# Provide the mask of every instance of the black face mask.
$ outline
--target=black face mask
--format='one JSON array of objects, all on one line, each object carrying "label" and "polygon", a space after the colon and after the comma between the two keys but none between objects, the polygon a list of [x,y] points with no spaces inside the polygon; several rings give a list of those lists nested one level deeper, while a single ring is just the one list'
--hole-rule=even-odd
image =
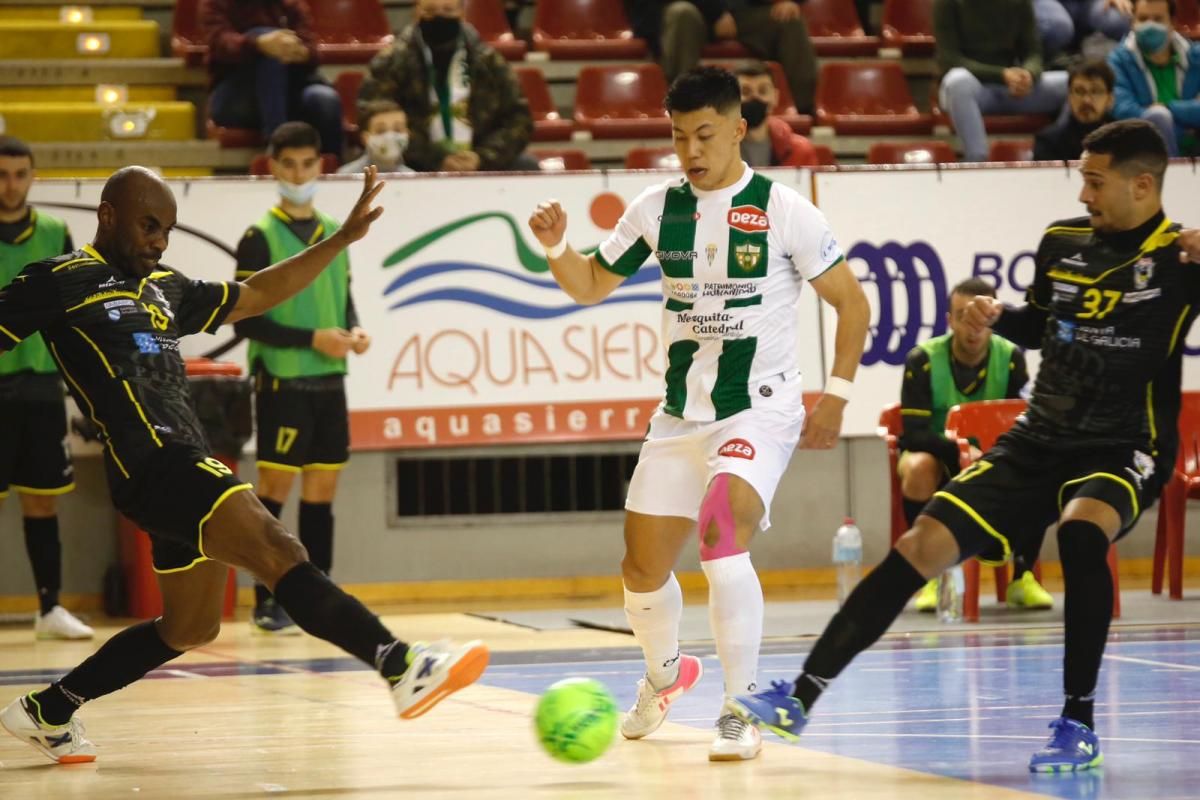
[{"label": "black face mask", "polygon": [[456,41],[461,31],[461,21],[456,17],[436,16],[431,18],[420,21],[419,25],[422,36],[426,44],[432,47],[442,46]]},{"label": "black face mask", "polygon": [[763,123],[767,115],[768,109],[766,103],[759,99],[752,99],[741,102],[741,114],[750,129],[756,128]]}]

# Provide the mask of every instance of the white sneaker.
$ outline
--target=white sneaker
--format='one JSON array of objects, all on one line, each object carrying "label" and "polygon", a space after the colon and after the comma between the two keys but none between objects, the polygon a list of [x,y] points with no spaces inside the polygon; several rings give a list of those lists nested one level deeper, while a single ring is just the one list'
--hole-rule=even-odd
[{"label": "white sneaker", "polygon": [[32,746],[54,761],[63,764],[95,762],[96,752],[94,745],[85,738],[83,724],[75,717],[62,726],[53,726],[40,722],[26,694],[14,700],[0,713],[0,723],[10,734]]},{"label": "white sneaker", "polygon": [[36,639],[79,640],[90,639],[94,637],[94,630],[85,624],[60,605],[55,605],[50,612],[38,616],[35,625]]},{"label": "white sneaker", "polygon": [[709,761],[736,761],[753,759],[759,755],[762,745],[761,735],[757,727],[749,723],[725,708],[721,716],[716,723],[717,733],[709,751]]},{"label": "white sneaker", "polygon": [[398,715],[404,719],[411,719],[422,715],[447,696],[474,683],[483,673],[489,662],[489,649],[480,641],[474,640],[457,647],[446,640],[430,643],[415,643],[410,647],[407,657],[409,666],[402,676],[393,683],[392,692]]},{"label": "white sneaker", "polygon": [[640,739],[657,730],[666,719],[671,703],[696,686],[703,674],[703,668],[700,659],[682,653],[679,657],[679,673],[674,683],[664,689],[656,691],[646,676],[639,680],[637,698],[633,707],[626,715],[622,721],[620,730],[625,739]]}]

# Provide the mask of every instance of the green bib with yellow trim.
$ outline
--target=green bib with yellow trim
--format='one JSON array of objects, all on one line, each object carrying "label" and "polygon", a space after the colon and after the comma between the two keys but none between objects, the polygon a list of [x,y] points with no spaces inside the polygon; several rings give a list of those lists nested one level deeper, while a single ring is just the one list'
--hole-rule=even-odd
[{"label": "green bib with yellow trim", "polygon": [[[60,255],[64,252],[67,230],[65,222],[51,215],[32,210],[31,227],[13,244],[0,243],[0,286],[8,285],[28,264]],[[9,352],[0,357],[0,375],[30,372],[41,374],[56,374],[57,368],[41,335],[35,334],[28,337]]]},{"label": "green bib with yellow trim", "polygon": [[950,408],[961,403],[985,400],[1004,399],[1007,393],[1012,356],[1015,346],[1011,341],[994,334],[990,338],[986,379],[969,395],[962,393],[955,383],[952,366],[951,334],[947,333],[917,345],[929,356],[932,396],[931,429],[944,433],[946,417]]},{"label": "green bib with yellow trim", "polygon": [[[282,325],[309,329],[346,328],[346,312],[349,287],[349,259],[343,249],[310,285],[292,298],[268,311],[264,316]],[[331,358],[311,348],[278,348],[251,340],[247,357],[252,366],[259,360],[273,377],[286,379],[347,373],[346,359]],[[310,245],[300,240],[284,221],[269,211],[254,225],[264,234],[273,264],[298,254]],[[337,221],[319,211],[314,212],[323,229],[321,240],[333,234],[340,227]]]}]

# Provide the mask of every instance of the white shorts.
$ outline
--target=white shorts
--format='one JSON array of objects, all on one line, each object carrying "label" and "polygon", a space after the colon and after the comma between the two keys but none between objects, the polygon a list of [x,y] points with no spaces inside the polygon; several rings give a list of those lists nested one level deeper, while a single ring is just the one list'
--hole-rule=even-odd
[{"label": "white shorts", "polygon": [[792,408],[751,408],[717,422],[689,422],[659,411],[652,417],[627,494],[625,510],[648,515],[681,517],[696,520],[709,483],[719,473],[729,473],[743,479],[756,489],[766,511],[759,526],[765,531],[770,525],[770,506],[778,484],[798,443],[805,418],[804,406],[798,401]]}]

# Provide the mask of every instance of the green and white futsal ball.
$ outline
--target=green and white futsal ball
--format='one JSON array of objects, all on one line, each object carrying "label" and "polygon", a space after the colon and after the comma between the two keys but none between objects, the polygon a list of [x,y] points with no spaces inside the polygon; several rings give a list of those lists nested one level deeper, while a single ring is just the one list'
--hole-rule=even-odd
[{"label": "green and white futsal ball", "polygon": [[571,763],[584,763],[594,760],[604,753],[613,741],[618,725],[619,715],[613,697],[602,683],[590,678],[570,678],[558,682],[549,687],[538,701],[535,717],[535,724],[539,740],[545,750],[556,759]]}]

